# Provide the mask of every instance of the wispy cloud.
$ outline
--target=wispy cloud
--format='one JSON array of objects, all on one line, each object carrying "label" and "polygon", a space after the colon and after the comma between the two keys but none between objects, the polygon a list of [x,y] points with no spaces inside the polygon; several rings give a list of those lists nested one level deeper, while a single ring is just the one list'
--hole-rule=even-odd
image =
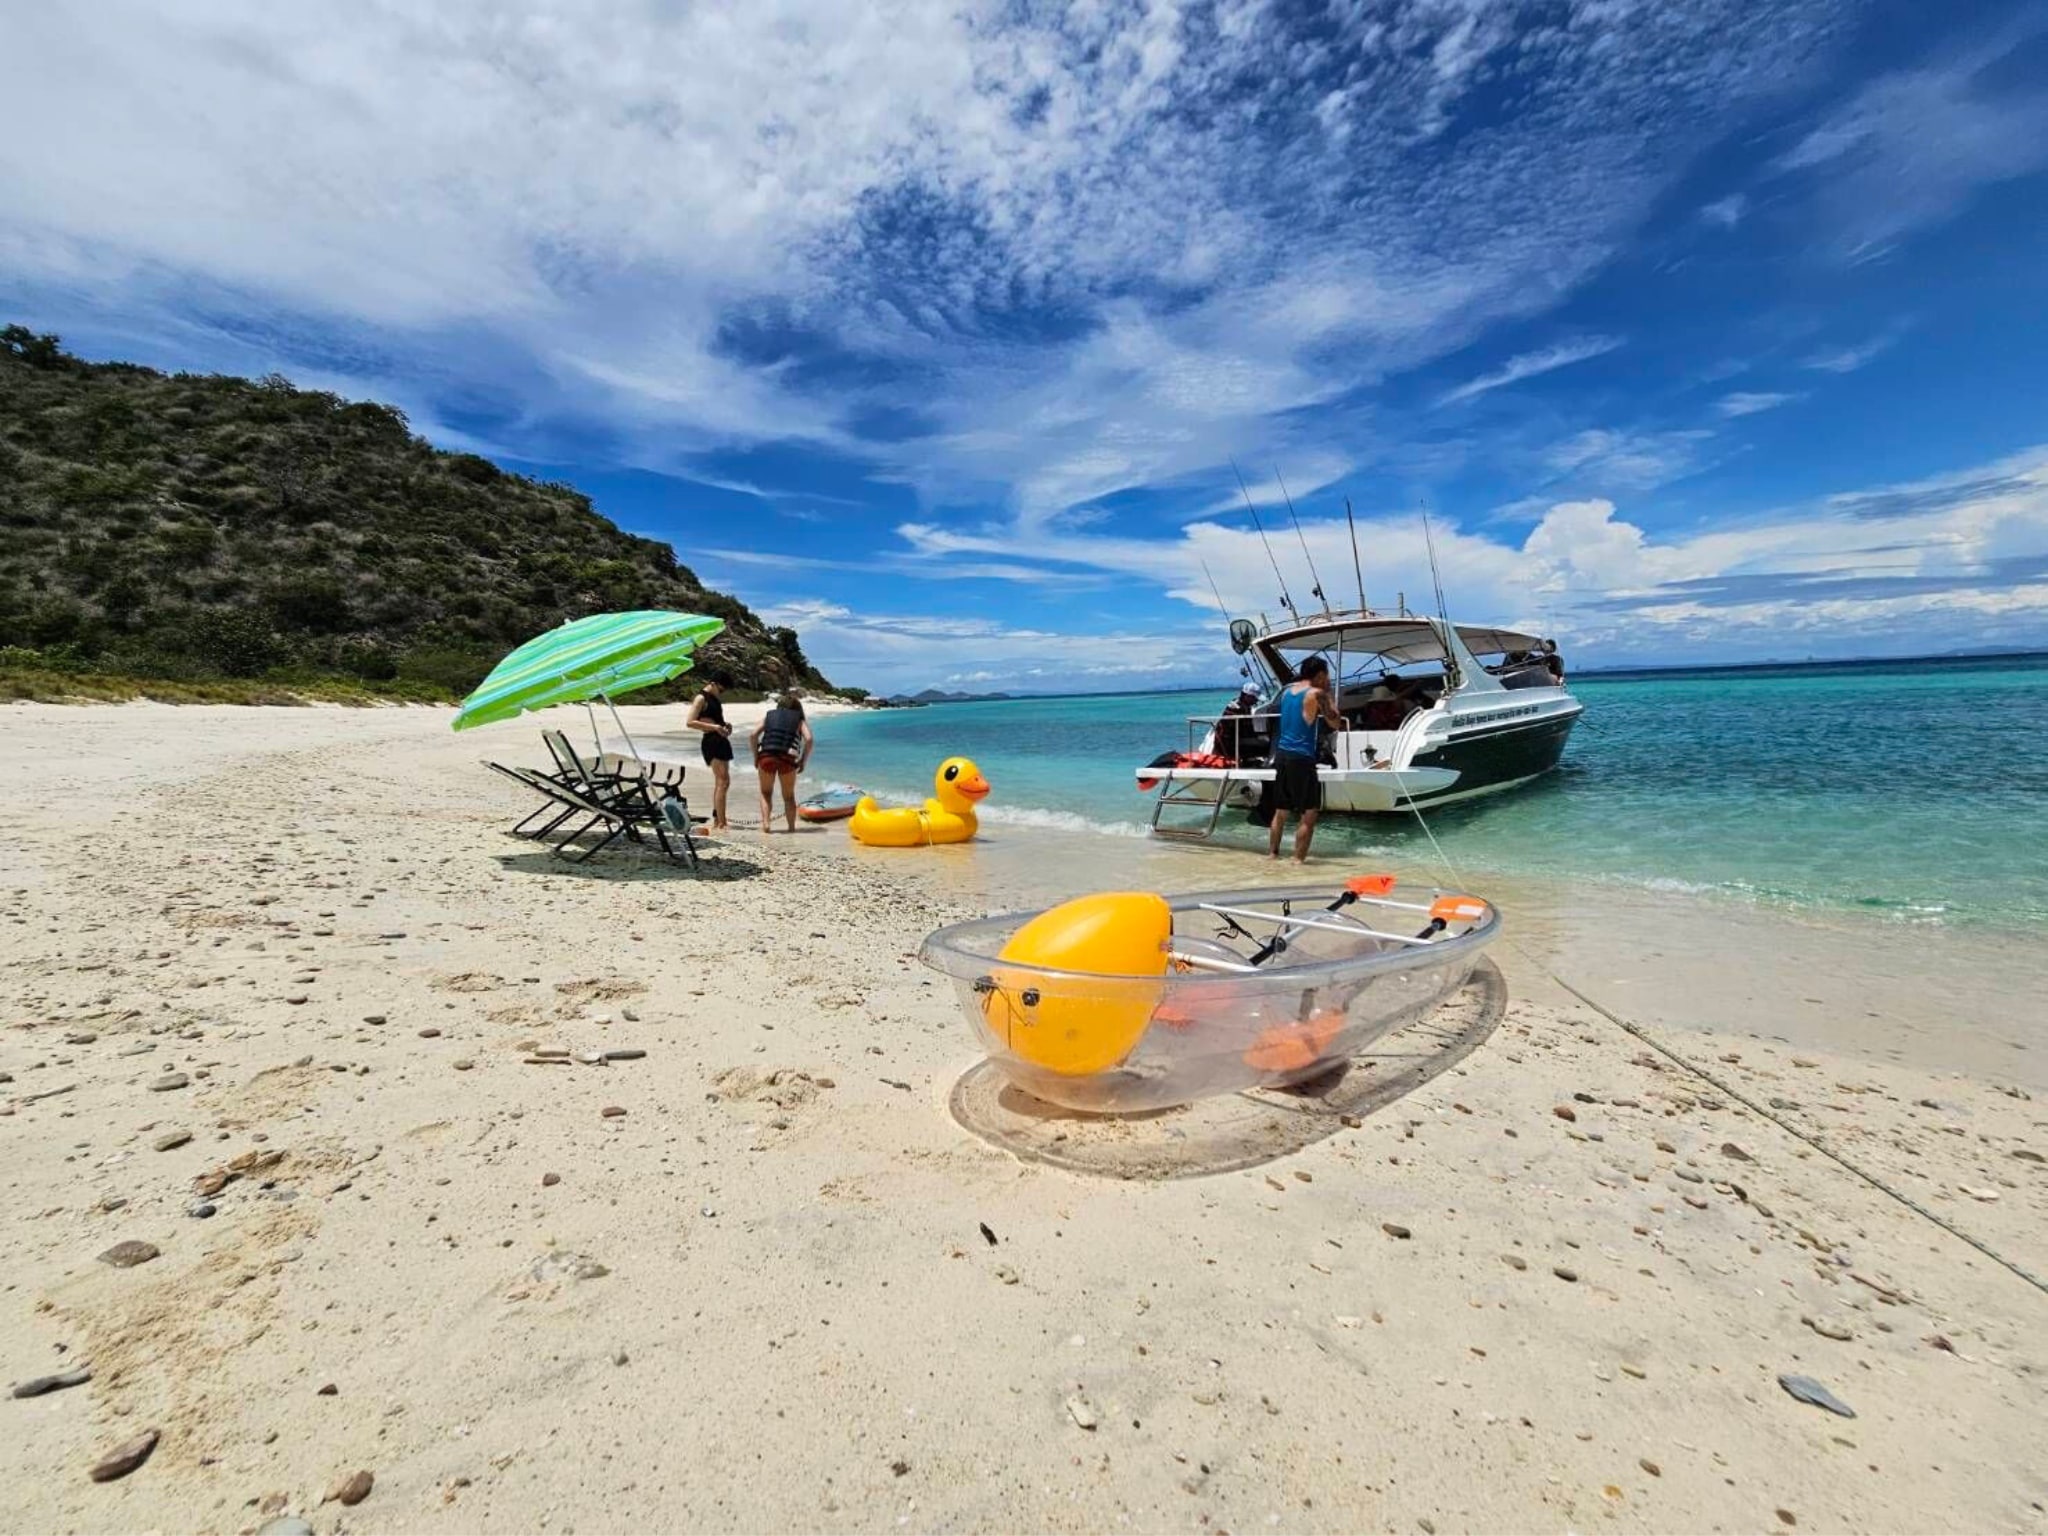
[{"label": "wispy cloud", "polygon": [[1724,418],[1739,418],[1769,411],[1802,398],[1797,393],[1757,391],[1735,391],[1724,395],[1715,403],[1715,410]]},{"label": "wispy cloud", "polygon": [[1696,469],[1702,447],[1714,434],[1701,429],[1661,431],[1588,429],[1552,445],[1544,459],[1553,472],[1583,486],[1604,491],[1647,490],[1675,479]]},{"label": "wispy cloud", "polygon": [[1889,349],[1897,339],[1896,334],[1884,334],[1861,343],[1825,348],[1810,354],[1802,359],[1801,366],[1807,369],[1841,375],[1857,371]]},{"label": "wispy cloud", "polygon": [[1733,229],[1742,222],[1749,209],[1749,200],[1745,194],[1736,192],[1706,204],[1700,209],[1700,217],[1706,223],[1724,229]]},{"label": "wispy cloud", "polygon": [[1861,88],[1778,160],[1779,173],[1812,181],[1832,249],[1841,258],[1855,262],[1882,254],[1913,231],[1949,218],[1977,188],[2027,175],[2048,163],[2048,85],[2037,66],[2013,68],[2015,54],[2033,45],[2048,24],[2048,11],[2029,5],[1988,38],[1922,67],[1889,73]]},{"label": "wispy cloud", "polygon": [[1466,401],[1492,391],[1609,353],[1625,345],[1622,337],[1590,336],[1512,357],[1498,369],[1475,378],[1439,396],[1437,405],[1444,406]]},{"label": "wispy cloud", "polygon": [[[39,61],[0,93],[0,250],[17,287],[51,315],[206,316],[264,341],[234,345],[256,368],[330,364],[315,336],[371,338],[383,377],[423,373],[532,436],[568,423],[603,432],[627,460],[675,468],[721,445],[798,440],[864,458],[932,500],[1013,500],[1027,517],[1215,468],[1224,455],[1364,454],[1375,446],[1365,412],[1307,431],[1304,413],[1470,344],[1489,324],[1546,310],[1621,246],[1698,151],[1806,71],[1831,24],[1824,0],[1581,7],[1559,22],[1547,5],[1422,3],[1314,15],[1242,0],[1049,7],[788,0],[738,7],[588,6],[540,0],[484,8],[107,1],[28,8],[11,21],[14,54]],[[1484,82],[1517,72],[1515,112],[1465,133]]]}]

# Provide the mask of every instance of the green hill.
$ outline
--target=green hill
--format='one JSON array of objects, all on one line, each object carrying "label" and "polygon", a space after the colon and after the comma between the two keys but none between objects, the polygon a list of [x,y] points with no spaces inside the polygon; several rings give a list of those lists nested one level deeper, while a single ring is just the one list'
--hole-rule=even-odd
[{"label": "green hill", "polygon": [[477,455],[439,451],[412,433],[402,412],[288,384],[85,362],[63,352],[56,339],[11,326],[0,332],[0,672],[97,673],[198,685],[228,678],[340,686],[416,698],[464,694],[507,649],[562,620],[602,611],[665,607],[720,616],[729,627],[703,654],[744,688],[830,687],[804,657],[794,630],[769,627],[739,601],[704,587],[667,544],[621,532],[573,488],[510,474]]}]

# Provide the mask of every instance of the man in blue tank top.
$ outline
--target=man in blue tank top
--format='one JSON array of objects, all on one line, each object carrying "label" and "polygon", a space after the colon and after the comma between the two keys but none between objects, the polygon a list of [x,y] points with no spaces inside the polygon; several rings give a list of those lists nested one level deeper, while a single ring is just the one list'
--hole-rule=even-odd
[{"label": "man in blue tank top", "polygon": [[1269,856],[1277,859],[1288,814],[1300,817],[1293,848],[1296,862],[1306,862],[1321,807],[1321,791],[1317,768],[1319,726],[1324,722],[1341,731],[1344,723],[1330,692],[1328,662],[1318,655],[1303,662],[1296,679],[1281,694],[1278,703],[1279,718],[1272,760],[1274,771],[1274,815],[1269,827]]}]

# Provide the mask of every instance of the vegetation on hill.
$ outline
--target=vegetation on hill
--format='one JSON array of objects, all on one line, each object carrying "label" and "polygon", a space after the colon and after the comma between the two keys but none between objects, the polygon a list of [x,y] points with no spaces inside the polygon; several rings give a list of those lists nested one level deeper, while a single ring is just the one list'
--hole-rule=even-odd
[{"label": "vegetation on hill", "polygon": [[506,651],[549,626],[594,612],[661,607],[721,616],[728,629],[701,654],[746,690],[830,686],[806,660],[794,630],[768,626],[736,599],[705,588],[666,543],[623,533],[573,488],[508,473],[483,456],[439,451],[412,433],[402,412],[268,379],[166,373],[123,363],[90,364],[63,352],[57,338],[13,326],[0,330],[0,696],[36,691],[21,680],[50,672],[76,677],[86,695],[136,679],[156,680],[164,697],[245,697],[289,691],[440,699],[465,694]]}]

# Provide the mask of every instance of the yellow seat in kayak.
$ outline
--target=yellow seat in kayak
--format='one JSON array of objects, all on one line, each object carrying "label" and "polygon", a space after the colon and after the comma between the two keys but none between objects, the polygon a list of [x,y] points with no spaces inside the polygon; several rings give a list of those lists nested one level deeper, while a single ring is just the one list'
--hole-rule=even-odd
[{"label": "yellow seat in kayak", "polygon": [[[1097,893],[1052,907],[1020,927],[1003,946],[982,1004],[989,1027],[1018,1056],[1061,1075],[1080,1076],[1108,1070],[1124,1060],[1142,1037],[1163,990],[1173,924],[1165,899],[1153,893]],[[1077,975],[1050,976],[1002,968],[1003,961]]]}]

